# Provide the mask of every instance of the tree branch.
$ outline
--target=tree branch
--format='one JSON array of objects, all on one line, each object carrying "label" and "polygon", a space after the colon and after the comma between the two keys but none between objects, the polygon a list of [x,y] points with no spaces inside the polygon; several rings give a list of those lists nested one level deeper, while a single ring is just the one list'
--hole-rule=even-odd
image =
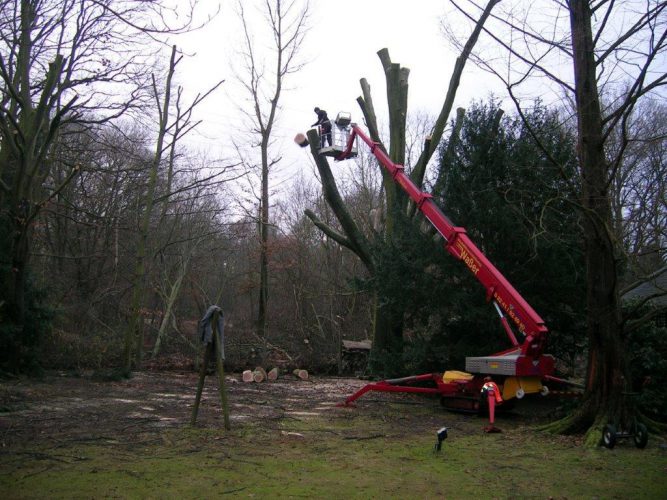
[{"label": "tree branch", "polygon": [[439,144],[445,129],[452,108],[463,70],[472,50],[476,43],[483,28],[484,24],[490,15],[491,11],[500,0],[489,0],[480,18],[477,22],[461,53],[457,59],[454,68],[450,81],[448,90],[442,108],[434,126],[432,134],[432,138],[429,148],[424,150],[418,160],[415,169],[419,172],[423,180],[423,172]]},{"label": "tree branch", "polygon": [[306,209],[304,212],[307,217],[313,222],[315,226],[319,228],[324,234],[338,243],[356,253],[356,249],[350,240],[343,235],[342,233],[338,232],[319,219],[315,213],[311,209]]},{"label": "tree branch", "polygon": [[338,190],[335,180],[325,156],[319,154],[318,149],[320,142],[320,138],[316,130],[312,129],[307,133],[311,148],[311,152],[314,159],[320,175],[324,196],[337,218],[349,240],[353,248],[354,253],[357,254],[369,272],[373,275],[375,268],[369,243],[355,222],[345,206],[344,202]]}]

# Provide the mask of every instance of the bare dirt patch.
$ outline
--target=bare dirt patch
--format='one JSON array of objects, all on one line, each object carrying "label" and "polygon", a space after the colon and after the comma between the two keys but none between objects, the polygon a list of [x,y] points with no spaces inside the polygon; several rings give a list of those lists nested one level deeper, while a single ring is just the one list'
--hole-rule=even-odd
[{"label": "bare dirt patch", "polygon": [[[63,446],[79,442],[105,441],[128,444],[149,441],[160,436],[164,430],[188,426],[191,418],[198,375],[190,372],[142,372],[127,380],[116,382],[102,382],[83,377],[79,378],[52,374],[40,380],[26,379],[0,382],[0,444],[3,448],[28,447],[32,445]],[[315,418],[348,423],[357,419],[375,419],[383,423],[378,433],[400,436],[433,431],[444,424],[456,429],[459,434],[479,433],[485,421],[482,417],[449,413],[442,409],[436,399],[420,396],[370,393],[359,400],[357,408],[340,408],[335,405],[364,385],[366,381],[348,378],[317,377],[304,382],[287,375],[274,382],[244,384],[239,382],[240,376],[232,375],[226,378],[232,428],[257,425],[277,429],[282,422]],[[222,416],[216,376],[209,376],[206,380],[197,422],[199,428],[222,428]],[[515,412],[498,418],[504,426],[515,427],[535,418],[536,413],[531,410],[527,415]]]}]

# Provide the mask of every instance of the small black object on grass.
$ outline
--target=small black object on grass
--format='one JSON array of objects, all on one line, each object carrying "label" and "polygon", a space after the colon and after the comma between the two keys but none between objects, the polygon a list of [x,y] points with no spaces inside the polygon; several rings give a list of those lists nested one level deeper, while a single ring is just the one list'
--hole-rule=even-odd
[{"label": "small black object on grass", "polygon": [[436,434],[437,436],[437,442],[435,445],[435,451],[437,452],[441,451],[442,443],[448,436],[448,429],[447,427],[443,427],[438,430]]}]

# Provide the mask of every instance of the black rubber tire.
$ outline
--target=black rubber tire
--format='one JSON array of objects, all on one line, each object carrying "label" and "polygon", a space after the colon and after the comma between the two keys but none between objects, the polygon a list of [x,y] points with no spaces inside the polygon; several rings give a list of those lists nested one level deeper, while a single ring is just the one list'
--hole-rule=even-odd
[{"label": "black rubber tire", "polygon": [[635,431],[633,437],[635,444],[637,448],[642,449],[646,447],[648,440],[648,431],[646,426],[642,423],[638,423],[635,428]]},{"label": "black rubber tire", "polygon": [[607,424],[603,429],[602,438],[602,445],[609,449],[613,449],[616,443],[616,430],[615,426],[611,424]]}]

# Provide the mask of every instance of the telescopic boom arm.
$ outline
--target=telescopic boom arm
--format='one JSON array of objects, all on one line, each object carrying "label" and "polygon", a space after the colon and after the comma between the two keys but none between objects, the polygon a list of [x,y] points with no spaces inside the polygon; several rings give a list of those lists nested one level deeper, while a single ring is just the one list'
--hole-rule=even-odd
[{"label": "telescopic boom arm", "polygon": [[[450,254],[462,261],[479,282],[484,286],[488,302],[492,301],[500,317],[504,328],[514,347],[497,355],[516,354],[526,358],[531,358],[536,362],[542,356],[548,331],[542,319],[536,312],[469,238],[464,228],[455,226],[433,201],[431,195],[420,190],[405,173],[403,165],[395,164],[376,142],[372,141],[356,124],[351,124],[351,132],[348,138],[346,148],[336,159],[343,160],[349,156],[357,136],[367,144],[373,154],[394,180],[409,196],[420,210],[445,240],[445,247]],[[508,322],[508,317],[524,337],[522,344],[518,341]]]}]

